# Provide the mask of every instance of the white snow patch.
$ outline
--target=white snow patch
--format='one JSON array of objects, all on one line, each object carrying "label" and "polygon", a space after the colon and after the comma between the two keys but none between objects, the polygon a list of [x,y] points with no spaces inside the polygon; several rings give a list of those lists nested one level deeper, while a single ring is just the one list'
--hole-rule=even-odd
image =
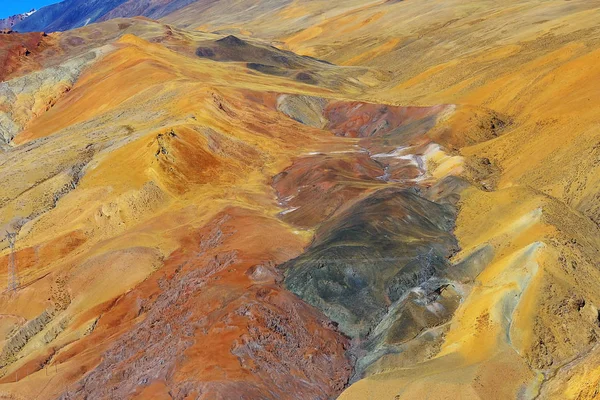
[{"label": "white snow patch", "polygon": [[294,207],[290,208],[281,212],[280,211],[280,215],[285,215],[294,211],[300,208],[298,207]]}]

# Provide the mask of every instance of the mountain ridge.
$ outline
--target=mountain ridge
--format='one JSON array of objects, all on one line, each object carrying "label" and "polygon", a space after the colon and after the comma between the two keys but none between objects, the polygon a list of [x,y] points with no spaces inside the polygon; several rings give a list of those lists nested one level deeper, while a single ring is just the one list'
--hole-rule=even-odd
[{"label": "mountain ridge", "polygon": [[13,15],[6,18],[0,19],[0,30],[12,30],[15,25],[29,17],[34,14],[37,10],[32,8],[29,12]]},{"label": "mountain ridge", "polygon": [[142,16],[157,19],[199,0],[111,0],[107,1],[95,0],[87,1],[83,3],[78,0],[63,0],[63,1],[43,7],[37,14],[17,22],[14,27],[15,31],[24,32],[40,31],[47,32],[62,31],[82,27],[91,23],[100,22],[115,18]]},{"label": "mountain ridge", "polygon": [[[0,135],[0,227],[10,233],[0,241],[0,323],[0,394],[20,399],[149,398],[249,398],[436,399],[592,399],[597,397],[600,329],[600,222],[599,194],[600,53],[599,2],[448,0],[406,1],[243,1],[235,2],[198,1],[169,12],[186,2],[128,1],[116,6],[92,3],[62,21],[81,25],[94,12],[98,21],[75,29],[50,33],[1,34]],[[111,18],[122,13],[168,13],[156,21],[146,17]]]}]

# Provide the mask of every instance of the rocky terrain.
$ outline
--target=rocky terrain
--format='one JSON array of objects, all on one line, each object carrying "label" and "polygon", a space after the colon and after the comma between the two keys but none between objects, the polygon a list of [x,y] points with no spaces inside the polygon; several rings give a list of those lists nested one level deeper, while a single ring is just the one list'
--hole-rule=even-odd
[{"label": "rocky terrain", "polygon": [[369,1],[93,1],[68,0],[42,9],[0,35],[0,283],[5,289],[0,295],[0,398],[13,399],[456,399],[593,399],[598,397],[600,318],[600,141],[597,128],[600,121],[600,29],[597,25],[600,2],[545,0],[494,2],[481,0]]}]

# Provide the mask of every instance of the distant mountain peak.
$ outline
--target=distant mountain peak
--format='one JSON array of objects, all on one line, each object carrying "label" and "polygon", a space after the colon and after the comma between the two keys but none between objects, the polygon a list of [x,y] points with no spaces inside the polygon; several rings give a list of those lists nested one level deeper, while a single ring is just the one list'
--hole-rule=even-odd
[{"label": "distant mountain peak", "polygon": [[85,26],[92,23],[101,22],[115,18],[129,18],[139,16],[144,16],[154,19],[158,19],[200,0],[71,0],[66,0],[43,7],[37,12],[25,21],[20,21],[14,25],[14,31],[23,32],[43,31],[45,32],[64,31]]},{"label": "distant mountain peak", "polygon": [[37,10],[32,8],[29,12],[18,14],[2,19],[0,19],[0,30],[10,30],[18,23],[24,20],[35,13]]}]

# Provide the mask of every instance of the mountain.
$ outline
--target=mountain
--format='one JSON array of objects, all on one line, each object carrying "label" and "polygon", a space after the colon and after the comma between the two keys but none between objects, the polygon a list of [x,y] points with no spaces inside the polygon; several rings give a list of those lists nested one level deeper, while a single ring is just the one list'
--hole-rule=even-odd
[{"label": "mountain", "polygon": [[24,20],[34,14],[37,10],[33,9],[29,11],[30,12],[15,15],[2,19],[0,19],[0,30],[10,30],[18,23]]},{"label": "mountain", "polygon": [[65,2],[41,10],[24,21],[49,32],[1,33],[0,40],[0,285],[6,288],[0,295],[0,397],[23,399],[208,399],[231,398],[268,399],[595,399],[600,381],[600,202],[600,28],[596,22],[600,4],[594,1],[527,0],[496,2],[482,0],[380,1],[131,1]]},{"label": "mountain", "polygon": [[68,0],[62,2],[43,7],[35,14],[29,18],[15,25],[14,30],[21,32],[44,31],[49,32],[66,30],[84,26],[88,24],[96,21],[105,14],[126,1],[124,0],[94,0],[88,1]]},{"label": "mountain", "polygon": [[146,16],[155,19],[159,18],[197,1],[195,0],[94,0],[89,1],[71,0],[66,0],[61,2],[41,8],[36,15],[20,22],[15,25],[14,30],[21,32],[43,31],[47,32],[62,31],[85,26],[92,23],[120,17]]}]

